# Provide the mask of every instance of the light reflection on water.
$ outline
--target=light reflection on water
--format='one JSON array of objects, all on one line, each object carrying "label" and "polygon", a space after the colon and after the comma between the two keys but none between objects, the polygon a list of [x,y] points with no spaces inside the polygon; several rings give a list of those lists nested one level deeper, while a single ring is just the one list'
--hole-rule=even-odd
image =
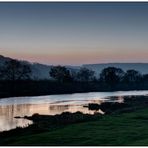
[{"label": "light reflection on water", "polygon": [[[13,117],[18,116],[22,116],[20,117],[26,116],[30,116],[36,113],[47,115],[51,115],[60,114],[63,112],[69,112],[73,113],[79,111],[85,114],[103,113],[105,113],[100,110],[94,111],[96,110],[90,110],[86,107],[82,106],[86,106],[90,103],[95,103],[100,104],[104,102],[117,101],[115,102],[123,103],[124,101],[123,94],[128,95],[144,95],[148,94],[148,91],[129,91],[125,92],[106,92],[106,94],[100,93],[84,93],[80,94],[62,95],[52,95],[48,96],[32,97],[25,97],[11,98],[1,99],[0,102],[0,131],[3,131],[13,129],[17,127],[23,127],[27,126],[33,122],[25,119],[17,119]],[[101,97],[101,95],[106,97],[105,98]],[[114,96],[119,96],[117,97],[112,97]]]},{"label": "light reflection on water", "polygon": [[90,114],[99,113],[104,114],[104,112],[100,110],[89,110],[88,107],[83,107],[89,103],[96,103],[100,104],[105,101],[103,100],[86,100],[85,104],[83,99],[83,101],[76,101],[72,100],[74,101],[60,101],[50,104],[51,103],[37,104],[21,104],[5,105],[1,105],[0,108],[0,131],[8,130],[13,129],[17,127],[25,127],[32,123],[32,121],[26,119],[20,118],[13,118],[19,116],[21,117],[34,115],[32,114],[37,113],[45,115],[53,115],[60,114],[64,112],[69,112],[74,113],[78,111],[79,111],[85,114]]},{"label": "light reflection on water", "polygon": [[73,113],[79,111],[84,113],[85,114],[93,114],[98,112],[99,113],[104,113],[100,111],[102,110],[94,111],[90,110],[86,107],[83,107],[83,105],[79,105],[75,104],[66,105],[65,103],[57,104],[49,104],[45,103],[47,104],[22,104],[6,105],[0,106],[0,131],[8,130],[13,129],[17,127],[25,127],[33,123],[29,120],[28,120],[20,118],[13,118],[17,116],[23,117],[26,116],[30,116],[36,113],[47,115],[51,115],[60,114],[64,112],[69,112]]}]

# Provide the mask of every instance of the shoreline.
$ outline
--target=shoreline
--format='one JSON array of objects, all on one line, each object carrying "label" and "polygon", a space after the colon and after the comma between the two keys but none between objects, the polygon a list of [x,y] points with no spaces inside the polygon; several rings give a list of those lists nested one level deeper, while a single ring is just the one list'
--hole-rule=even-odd
[{"label": "shoreline", "polygon": [[49,95],[68,94],[77,93],[96,92],[104,92],[123,91],[142,90],[148,90],[148,86],[147,82],[145,85],[142,81],[140,84],[135,83],[129,84],[116,84],[116,85],[111,87],[106,84],[103,84],[99,82],[72,82],[62,83],[54,81],[16,81],[14,85],[11,81],[0,81],[0,99],[3,98],[13,97],[30,96],[42,96]]},{"label": "shoreline", "polygon": [[[52,115],[44,115],[36,113],[31,116],[25,116],[23,117],[17,116],[13,118],[17,118],[15,119],[21,118],[33,121],[33,124],[31,124],[28,126],[23,128],[21,126],[20,129],[26,129],[30,128],[30,126],[33,126],[39,123],[44,122],[47,120],[47,122],[52,120],[57,123],[58,123],[57,121],[63,122],[61,117],[63,117],[65,123],[70,121],[66,121],[68,116],[70,119],[72,115],[73,117],[72,121],[73,120],[76,118],[74,117],[78,115],[84,116],[82,119],[86,116],[87,117],[92,117],[97,116],[102,117],[108,115],[118,114],[126,112],[131,112],[138,109],[143,108],[148,106],[148,96],[145,96],[141,95],[137,96],[131,95],[133,96],[124,96],[124,102],[121,103],[117,102],[104,102],[101,104],[100,105],[96,103],[88,103],[88,106],[84,106],[82,107],[86,107],[90,110],[98,111],[97,110],[101,109],[105,114],[96,113],[94,114],[85,114],[79,111],[78,111],[74,113],[68,112],[64,112],[60,114]],[[19,127],[17,127],[16,129],[12,129],[7,131],[4,131],[0,132],[0,136],[3,133],[8,132],[15,131],[18,128],[19,130]],[[142,97],[142,101],[141,99]]]},{"label": "shoreline", "polygon": [[[0,140],[0,145],[14,145],[10,143],[15,140],[17,144],[18,138],[25,137],[27,138],[30,135],[38,136],[38,135],[46,133],[50,133],[58,131],[63,130],[72,126],[76,126],[76,127],[83,124],[88,124],[97,122],[99,124],[103,123],[102,125],[107,124],[110,122],[110,118],[119,118],[119,122],[121,117],[122,120],[122,115],[124,118],[125,114],[128,118],[128,114],[134,115],[136,111],[137,112],[141,110],[147,109],[148,105],[148,96],[134,96],[130,97],[126,96],[124,99],[124,103],[117,103],[109,102],[105,103],[99,106],[99,108],[102,106],[102,110],[103,108],[105,110],[107,114],[103,115],[99,114],[92,115],[86,114],[84,114],[80,112],[72,113],[66,112],[59,115],[45,115],[35,114],[31,116],[26,116],[22,117],[33,121],[33,124],[28,126],[29,127],[22,128],[18,128],[7,131],[0,132],[0,136],[1,142]],[[137,120],[147,120],[147,117],[142,117],[144,116],[140,115],[135,118]],[[98,106],[91,106],[91,109],[97,110]],[[107,123],[105,122],[104,124],[103,119],[108,121]],[[34,142],[32,145],[36,145]],[[106,129],[106,127],[103,128]],[[53,144],[56,145],[56,144],[57,143]]]},{"label": "shoreline", "polygon": [[43,94],[37,95],[39,94],[33,95],[12,95],[8,96],[10,95],[4,97],[0,95],[0,99],[16,98],[19,97],[43,97],[41,96],[45,97],[43,96],[56,95],[64,95],[65,94],[66,95],[77,94],[81,93],[79,94],[84,93],[92,93],[90,92],[95,93],[103,92],[101,93],[105,92],[103,93],[108,92],[118,92],[122,91],[120,92],[134,91],[148,91],[148,89],[132,89],[124,90],[126,89],[122,89],[118,90],[111,90],[97,91],[74,91],[70,93],[69,92],[65,93],[66,92],[60,93],[55,93]]}]

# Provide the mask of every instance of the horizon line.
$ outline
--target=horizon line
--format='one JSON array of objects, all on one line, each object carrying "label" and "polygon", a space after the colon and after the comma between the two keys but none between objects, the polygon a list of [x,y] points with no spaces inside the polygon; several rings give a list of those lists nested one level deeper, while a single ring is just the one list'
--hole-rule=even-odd
[{"label": "horizon line", "polygon": [[55,66],[59,65],[64,66],[71,66],[76,67],[88,65],[99,65],[97,64],[101,65],[105,64],[103,65],[112,64],[148,64],[148,62],[109,62],[95,63],[89,63],[76,65],[70,64],[72,65],[66,64],[49,64],[41,63],[36,61],[34,62],[27,60],[23,59],[25,60],[10,57],[8,56],[0,55],[0,57],[8,58],[20,61],[25,62],[29,62],[31,64],[39,64],[49,66]]}]

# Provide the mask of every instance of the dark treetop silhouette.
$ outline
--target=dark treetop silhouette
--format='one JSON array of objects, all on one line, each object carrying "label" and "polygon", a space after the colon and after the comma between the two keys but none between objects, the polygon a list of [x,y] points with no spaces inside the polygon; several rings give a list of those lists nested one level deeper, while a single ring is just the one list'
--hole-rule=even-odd
[{"label": "dark treetop silhouette", "polygon": [[82,68],[76,72],[77,71],[74,72],[64,66],[52,66],[52,67],[49,71],[49,75],[50,79],[52,76],[52,79],[46,80],[36,80],[32,79],[31,74],[31,70],[29,66],[25,63],[15,60],[7,60],[3,65],[0,70],[0,97],[22,96],[31,95],[31,96],[40,95],[60,94],[69,93],[99,91],[106,91],[129,90],[139,90],[148,89],[148,77],[145,73],[145,75],[139,74],[141,73],[137,71],[132,69],[125,72],[121,69],[120,68],[112,67],[104,68],[98,78],[94,71],[91,70],[86,68]]},{"label": "dark treetop silhouette", "polygon": [[10,61],[6,61],[4,66],[0,68],[2,69],[0,70],[1,76],[1,78],[5,80],[13,80],[11,81],[20,80],[25,80],[29,79],[31,74],[31,70],[29,66],[25,64],[23,64],[16,60],[8,60]]}]

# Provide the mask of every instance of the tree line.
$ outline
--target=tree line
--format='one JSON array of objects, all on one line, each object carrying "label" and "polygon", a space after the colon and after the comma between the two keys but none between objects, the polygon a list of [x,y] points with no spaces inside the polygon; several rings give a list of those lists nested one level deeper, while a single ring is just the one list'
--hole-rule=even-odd
[{"label": "tree line", "polygon": [[84,67],[83,67],[77,72],[70,72],[66,67],[62,66],[56,66],[52,67],[49,73],[52,78],[57,81],[62,82],[80,81],[81,82],[94,82],[92,81],[103,83],[110,85],[114,85],[120,83],[135,83],[143,81],[148,81],[148,74],[146,74],[142,75],[139,71],[132,69],[130,69],[125,72],[120,68],[112,67],[110,67],[104,68],[98,76],[96,76],[94,71],[91,70]]},{"label": "tree line", "polygon": [[4,97],[19,96],[32,96],[41,95],[60,94],[84,92],[108,91],[131,90],[147,90],[148,88],[148,74],[144,74],[144,75],[137,71],[133,69],[127,70],[128,71],[123,71],[122,69],[114,67],[108,67],[103,69],[100,74],[97,74],[93,71],[84,67],[82,67],[79,69],[75,70],[71,70],[71,69],[64,66],[54,66],[49,69],[49,80],[39,80],[33,79],[31,70],[30,65],[16,60],[9,60],[11,61],[6,61],[4,65],[0,67],[0,98]]},{"label": "tree line", "polygon": [[[64,83],[69,82],[97,82],[104,83],[110,85],[114,85],[120,83],[135,83],[143,81],[148,81],[148,74],[146,74],[142,75],[139,71],[132,69],[130,69],[125,72],[120,68],[112,67],[108,67],[103,69],[99,75],[97,76],[93,70],[88,69],[84,67],[80,68],[81,69],[76,72],[70,70],[64,66],[59,66],[61,65],[57,66],[53,66],[49,71],[49,75],[53,80]],[[17,81],[22,80],[30,80],[31,78],[31,69],[29,65],[23,63],[16,60],[10,60],[5,62],[4,67],[3,65],[0,69],[0,79],[3,80]]]}]

